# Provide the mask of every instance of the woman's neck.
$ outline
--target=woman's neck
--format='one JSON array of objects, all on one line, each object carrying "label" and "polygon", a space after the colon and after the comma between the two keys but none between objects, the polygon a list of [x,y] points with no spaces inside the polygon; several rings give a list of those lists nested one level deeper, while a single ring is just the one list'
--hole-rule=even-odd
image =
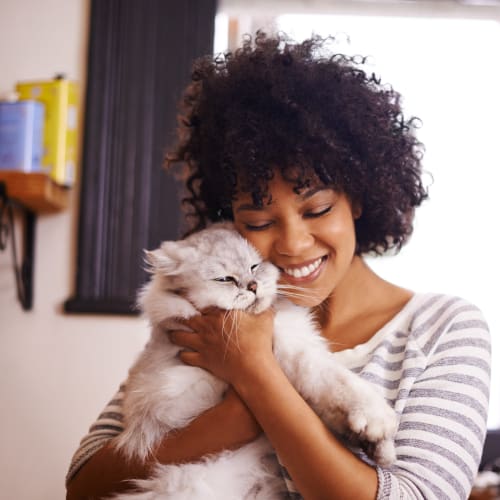
[{"label": "woman's neck", "polygon": [[361,257],[355,256],[347,274],[331,295],[322,305],[317,308],[317,318],[321,327],[323,336],[331,341],[333,345],[333,350],[340,350],[351,348],[368,340],[403,308],[412,296],[412,292],[399,287],[384,280],[371,270]]}]

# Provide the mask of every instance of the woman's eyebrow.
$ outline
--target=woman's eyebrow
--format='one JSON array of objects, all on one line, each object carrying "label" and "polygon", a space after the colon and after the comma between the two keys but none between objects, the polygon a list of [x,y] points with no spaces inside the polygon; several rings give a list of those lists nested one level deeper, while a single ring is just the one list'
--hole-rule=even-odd
[{"label": "woman's eyebrow", "polygon": [[317,185],[304,192],[301,192],[299,196],[304,200],[306,200],[310,198],[316,194],[317,192],[331,190],[331,188],[329,188],[323,185]]},{"label": "woman's eyebrow", "polygon": [[[326,191],[332,189],[325,186],[319,185],[311,188],[305,191],[300,193],[298,196],[304,201],[310,198],[320,191]],[[261,211],[265,208],[261,204],[261,206],[250,203],[242,204],[236,207],[235,212],[248,211]]]},{"label": "woman's eyebrow", "polygon": [[242,204],[237,207],[235,211],[237,212],[244,211],[259,211],[263,209],[263,208],[261,205],[260,207],[254,204]]}]

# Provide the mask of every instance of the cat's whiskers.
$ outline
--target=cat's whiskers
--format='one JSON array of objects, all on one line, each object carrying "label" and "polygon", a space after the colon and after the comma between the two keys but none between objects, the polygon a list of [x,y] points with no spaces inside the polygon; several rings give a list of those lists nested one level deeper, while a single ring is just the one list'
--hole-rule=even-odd
[{"label": "cat's whiskers", "polygon": [[315,292],[311,292],[311,291],[304,288],[291,285],[285,285],[279,284],[278,286],[277,295],[287,298],[292,299],[304,299],[311,300],[309,299],[317,300],[318,304],[314,306],[314,310],[318,313],[322,313],[328,310],[328,305],[327,300],[321,300],[322,296]]},{"label": "cat's whiskers", "polygon": [[[237,333],[235,334],[238,330],[240,318],[240,311],[236,309],[231,310],[227,310],[224,315],[223,319],[222,328],[222,334],[226,341],[226,345],[224,355],[226,358],[227,351],[231,342],[235,343],[238,350],[240,349],[238,339]],[[229,320],[231,321],[229,328],[226,328],[226,325]]]},{"label": "cat's whiskers", "polygon": [[239,335],[238,335],[241,319],[242,310],[237,310],[233,312],[233,322],[232,324],[233,328],[231,333],[232,335],[232,339],[235,340],[235,344],[238,351],[241,351],[239,341]]},{"label": "cat's whiskers", "polygon": [[324,286],[322,287],[318,287],[313,291],[308,287],[302,287],[297,285],[293,285],[288,283],[278,283],[277,285],[277,289],[280,290],[294,290],[301,291],[309,293],[323,292],[328,290],[328,287]]},{"label": "cat's whiskers", "polygon": [[310,297],[314,295],[312,294],[308,294],[300,292],[288,290],[278,290],[277,294],[281,296],[290,297]]},{"label": "cat's whiskers", "polygon": [[317,291],[312,291],[306,288],[293,285],[285,284],[278,284],[277,289],[277,294],[281,296],[293,298],[307,298],[320,299],[321,297]]}]

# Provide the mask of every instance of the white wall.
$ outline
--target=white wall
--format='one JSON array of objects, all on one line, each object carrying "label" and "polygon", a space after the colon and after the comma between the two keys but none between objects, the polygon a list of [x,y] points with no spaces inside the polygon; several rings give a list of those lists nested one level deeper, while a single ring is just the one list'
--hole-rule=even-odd
[{"label": "white wall", "polygon": [[[76,194],[74,189],[70,209],[54,215],[43,215],[38,218],[36,233],[36,247],[34,309],[24,313],[16,297],[10,250],[0,254],[0,406],[1,410],[0,441],[0,498],[26,500],[56,500],[65,498],[64,478],[72,454],[87,428],[126,375],[127,369],[136,353],[143,345],[147,336],[146,327],[140,319],[124,317],[64,315],[61,304],[71,295],[74,272],[77,223]],[[89,0],[0,0],[0,93],[11,90],[18,80],[48,79],[58,72],[63,72],[83,86],[85,82],[85,70]]]}]

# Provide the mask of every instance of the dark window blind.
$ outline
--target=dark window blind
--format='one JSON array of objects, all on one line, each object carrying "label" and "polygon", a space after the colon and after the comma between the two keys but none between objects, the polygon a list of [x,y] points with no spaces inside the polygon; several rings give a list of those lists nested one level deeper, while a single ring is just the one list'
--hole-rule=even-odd
[{"label": "dark window blind", "polygon": [[177,105],[190,74],[190,68],[194,58],[212,52],[216,0],[93,0],[91,4],[87,84],[82,161],[76,282],[75,294],[64,304],[67,312],[133,314],[137,289],[147,279],[143,267],[142,250],[157,247],[162,240],[180,237],[183,216],[180,209],[181,189],[174,177],[161,169],[165,151],[175,138]]}]

